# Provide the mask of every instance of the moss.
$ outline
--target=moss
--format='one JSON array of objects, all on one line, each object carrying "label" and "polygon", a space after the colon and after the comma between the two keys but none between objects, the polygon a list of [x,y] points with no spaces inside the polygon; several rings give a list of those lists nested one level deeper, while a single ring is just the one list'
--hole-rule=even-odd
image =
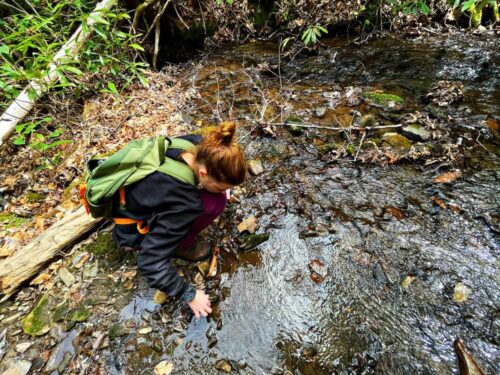
[{"label": "moss", "polygon": [[52,317],[53,322],[58,322],[66,319],[67,316],[70,309],[69,304],[65,301],[56,307],[53,312],[53,319]]},{"label": "moss", "polygon": [[303,134],[304,130],[302,127],[298,126],[293,126],[293,124],[299,124],[303,123],[302,119],[296,116],[291,116],[287,118],[286,123],[287,123],[292,125],[288,127],[289,132],[294,136],[299,136]]},{"label": "moss", "polygon": [[19,227],[24,224],[27,220],[27,219],[8,212],[0,212],[0,223],[4,225],[5,225],[6,228],[14,228]]},{"label": "moss", "polygon": [[52,323],[52,318],[50,313],[50,308],[51,302],[48,293],[45,293],[41,298],[33,310],[23,319],[21,323],[23,330],[25,333],[34,337],[36,336],[40,336],[46,333],[50,330]]},{"label": "moss", "polygon": [[346,147],[346,151],[350,156],[351,154],[351,156],[355,154],[356,150],[355,146],[351,143]]},{"label": "moss", "polygon": [[203,136],[212,131],[216,130],[218,128],[215,126],[207,126],[200,128],[192,132],[192,134],[202,135]]},{"label": "moss", "polygon": [[98,233],[96,240],[88,245],[85,250],[92,253],[97,256],[101,256],[107,254],[111,251],[117,247],[115,243],[112,238],[111,233]]},{"label": "moss", "polygon": [[29,203],[35,203],[44,199],[44,195],[38,192],[35,192],[31,191],[26,194],[26,198]]},{"label": "moss", "polygon": [[116,323],[109,328],[108,332],[108,336],[110,340],[113,340],[119,337],[125,336],[129,333],[127,329],[120,323]]},{"label": "moss", "polygon": [[335,143],[325,143],[327,144],[322,144],[317,146],[317,148],[318,152],[322,154],[326,154],[330,152],[338,149],[339,147],[340,146]]},{"label": "moss", "polygon": [[366,92],[368,93],[363,93],[363,97],[372,101],[376,104],[383,106],[387,106],[390,102],[394,102],[397,104],[401,105],[404,103],[404,99],[397,95],[378,92]]},{"label": "moss", "polygon": [[79,306],[79,307],[70,313],[69,320],[72,322],[83,322],[87,320],[92,314],[92,312],[84,306]]}]

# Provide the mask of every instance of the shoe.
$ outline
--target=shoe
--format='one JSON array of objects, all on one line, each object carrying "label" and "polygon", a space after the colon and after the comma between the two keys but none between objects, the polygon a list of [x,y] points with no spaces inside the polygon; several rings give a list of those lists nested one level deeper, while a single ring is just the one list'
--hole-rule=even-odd
[{"label": "shoe", "polygon": [[204,260],[208,258],[212,255],[212,245],[211,241],[201,240],[197,240],[193,246],[186,248],[177,248],[173,256],[187,261],[194,262]]}]

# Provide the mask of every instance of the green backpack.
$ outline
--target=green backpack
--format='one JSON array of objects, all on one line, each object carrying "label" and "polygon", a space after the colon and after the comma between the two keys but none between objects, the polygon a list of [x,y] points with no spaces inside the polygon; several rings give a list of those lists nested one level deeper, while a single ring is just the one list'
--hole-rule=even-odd
[{"label": "green backpack", "polygon": [[125,209],[124,188],[129,185],[139,181],[152,173],[157,171],[174,177],[186,183],[195,185],[195,176],[190,167],[183,163],[164,156],[167,149],[193,150],[195,146],[189,141],[178,138],[171,139],[158,136],[150,138],[132,141],[108,158],[103,160],[91,160],[87,163],[88,177],[85,184],[80,187],[80,198],[88,213],[95,218],[102,217],[112,219],[112,209],[113,197],[118,190],[120,194],[120,209]]}]

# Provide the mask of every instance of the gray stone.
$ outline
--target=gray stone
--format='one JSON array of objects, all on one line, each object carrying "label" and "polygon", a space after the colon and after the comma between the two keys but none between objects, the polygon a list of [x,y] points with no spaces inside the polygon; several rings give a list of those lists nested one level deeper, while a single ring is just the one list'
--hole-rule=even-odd
[{"label": "gray stone", "polygon": [[25,343],[20,343],[15,346],[15,348],[16,352],[20,353],[24,353],[32,344],[31,342],[23,342]]},{"label": "gray stone", "polygon": [[430,139],[431,135],[432,134],[420,125],[416,124],[412,124],[412,125],[407,126],[402,129],[403,134],[408,138],[415,141],[424,141],[424,142]]},{"label": "gray stone", "polygon": [[71,272],[66,268],[65,267],[61,267],[58,272],[58,274],[62,281],[65,285],[67,287],[71,287],[75,282],[75,278]]}]

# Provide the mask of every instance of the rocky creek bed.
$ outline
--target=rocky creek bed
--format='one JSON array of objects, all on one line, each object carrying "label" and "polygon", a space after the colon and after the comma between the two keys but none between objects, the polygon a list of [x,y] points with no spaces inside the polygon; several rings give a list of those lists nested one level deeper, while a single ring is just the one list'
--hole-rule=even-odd
[{"label": "rocky creek bed", "polygon": [[357,48],[342,38],[330,42],[318,55],[294,57],[278,54],[277,44],[253,43],[208,56],[193,65],[184,87],[197,92],[184,108],[183,122],[195,129],[230,115],[241,124],[240,137],[251,163],[252,176],[243,187],[235,189],[233,201],[212,230],[222,250],[217,277],[205,277],[208,265],[177,262],[180,272],[208,290],[215,307],[212,316],[197,321],[180,303],[156,304],[154,290],[149,289],[136,270],[134,254],[122,252],[112,244],[107,226],[51,265],[10,301],[0,305],[0,371],[17,367],[18,373],[203,374],[225,373],[258,374],[329,374],[333,373],[438,374],[459,372],[453,342],[459,337],[485,373],[500,372],[499,302],[500,282],[498,277],[500,217],[499,206],[500,189],[498,121],[500,97],[499,39],[457,35],[449,38],[405,39],[389,36]]}]

